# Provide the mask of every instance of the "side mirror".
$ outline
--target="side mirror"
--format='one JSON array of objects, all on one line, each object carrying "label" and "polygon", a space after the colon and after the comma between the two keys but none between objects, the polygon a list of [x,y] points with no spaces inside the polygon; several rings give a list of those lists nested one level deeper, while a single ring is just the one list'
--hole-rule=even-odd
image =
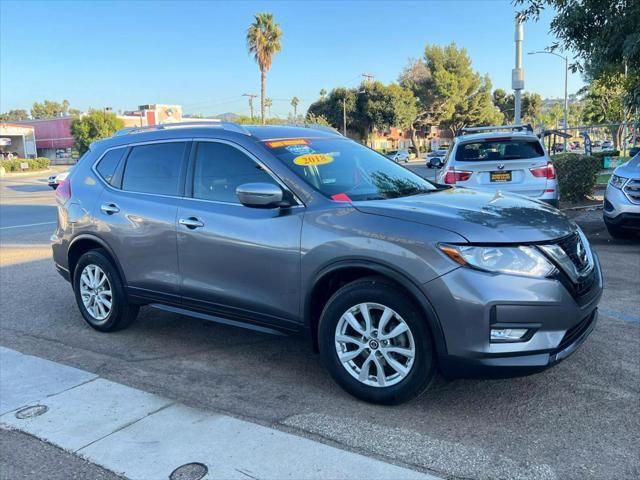
[{"label": "side mirror", "polygon": [[252,208],[276,208],[284,206],[288,206],[288,202],[283,202],[284,193],[280,186],[269,183],[248,183],[240,185],[236,189],[236,194],[243,205]]}]

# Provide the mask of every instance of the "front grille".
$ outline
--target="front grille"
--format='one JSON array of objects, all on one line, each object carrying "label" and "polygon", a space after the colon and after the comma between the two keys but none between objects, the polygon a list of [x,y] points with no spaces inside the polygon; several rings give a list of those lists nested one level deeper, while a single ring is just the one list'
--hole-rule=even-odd
[{"label": "front grille", "polygon": [[588,265],[588,257],[586,247],[582,242],[578,234],[575,233],[558,241],[557,244],[565,253],[576,268],[578,273],[583,271]]},{"label": "front grille", "polygon": [[579,323],[567,331],[564,336],[557,349],[558,352],[563,350],[570,345],[582,335],[586,332],[594,320],[596,315],[595,311],[585,318]]},{"label": "front grille", "polygon": [[630,179],[623,188],[623,191],[632,203],[640,204],[640,179],[636,178],[637,179]]}]

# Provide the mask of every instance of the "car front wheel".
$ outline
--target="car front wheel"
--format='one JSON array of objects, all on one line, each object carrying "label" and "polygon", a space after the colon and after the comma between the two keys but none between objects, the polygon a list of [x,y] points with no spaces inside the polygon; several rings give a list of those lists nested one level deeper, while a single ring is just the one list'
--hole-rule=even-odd
[{"label": "car front wheel", "polygon": [[323,362],[336,382],[349,393],[365,401],[382,404],[397,404],[407,401],[423,392],[429,385],[435,374],[435,366],[431,335],[424,319],[412,299],[398,287],[382,278],[370,277],[347,284],[335,293],[327,303],[321,316],[319,332],[320,349]]}]

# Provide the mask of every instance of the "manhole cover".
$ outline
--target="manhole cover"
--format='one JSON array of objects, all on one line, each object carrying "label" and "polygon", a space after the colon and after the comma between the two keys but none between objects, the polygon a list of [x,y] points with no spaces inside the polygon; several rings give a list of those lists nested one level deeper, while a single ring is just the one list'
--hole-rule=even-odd
[{"label": "manhole cover", "polygon": [[19,419],[26,419],[42,415],[48,411],[48,407],[44,405],[32,405],[34,406],[29,406],[21,409],[15,413],[15,417]]},{"label": "manhole cover", "polygon": [[201,480],[208,473],[208,469],[206,465],[196,462],[185,464],[177,468],[170,474],[169,479],[172,480]]}]

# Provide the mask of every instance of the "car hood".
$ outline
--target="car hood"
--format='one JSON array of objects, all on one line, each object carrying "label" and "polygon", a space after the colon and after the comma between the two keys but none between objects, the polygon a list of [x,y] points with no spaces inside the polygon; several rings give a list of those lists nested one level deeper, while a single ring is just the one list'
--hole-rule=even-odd
[{"label": "car hood", "polygon": [[352,202],[356,209],[364,213],[392,217],[449,230],[454,232],[474,243],[518,243],[550,241],[563,237],[575,231],[577,226],[561,212],[545,204],[517,195],[499,191],[486,191],[461,188],[449,188],[425,194],[394,199]]},{"label": "car hood", "polygon": [[620,176],[628,178],[640,178],[640,155],[636,155],[633,159],[621,165],[614,170],[614,174]]}]

